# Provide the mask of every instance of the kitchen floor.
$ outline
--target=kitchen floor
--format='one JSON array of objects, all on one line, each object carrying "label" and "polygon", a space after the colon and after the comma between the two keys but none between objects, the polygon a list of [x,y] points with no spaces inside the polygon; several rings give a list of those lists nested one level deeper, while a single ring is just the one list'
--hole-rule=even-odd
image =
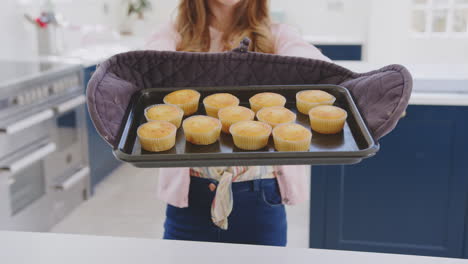
[{"label": "kitchen floor", "polygon": [[[85,234],[109,236],[115,236],[149,238],[161,238],[163,233],[163,226],[165,211],[165,203],[157,199],[155,190],[158,180],[156,169],[138,169],[128,165],[122,165],[101,183],[97,186],[94,196],[79,207],[61,222],[52,228],[51,232],[60,233]],[[287,207],[288,219],[288,247],[308,247],[309,231],[309,202],[300,205]]]}]

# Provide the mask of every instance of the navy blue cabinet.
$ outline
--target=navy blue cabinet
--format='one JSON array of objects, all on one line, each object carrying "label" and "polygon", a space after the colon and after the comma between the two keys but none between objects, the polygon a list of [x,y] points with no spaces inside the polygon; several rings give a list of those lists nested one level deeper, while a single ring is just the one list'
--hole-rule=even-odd
[{"label": "navy blue cabinet", "polygon": [[[94,187],[113,171],[117,167],[121,164],[113,155],[111,146],[105,142],[100,136],[96,130],[91,120],[88,111],[87,113],[87,122],[89,149],[89,153],[90,169],[92,190],[94,191]],[[85,69],[85,83],[86,87],[92,75],[96,69],[96,66],[92,66]]]},{"label": "navy blue cabinet", "polygon": [[380,141],[381,149],[376,156],[356,165],[342,166],[317,166],[312,168],[310,247],[334,249],[439,256],[463,258],[468,256],[467,238],[468,188],[468,107],[428,106],[410,106],[407,111],[407,116],[401,120],[396,129]]}]

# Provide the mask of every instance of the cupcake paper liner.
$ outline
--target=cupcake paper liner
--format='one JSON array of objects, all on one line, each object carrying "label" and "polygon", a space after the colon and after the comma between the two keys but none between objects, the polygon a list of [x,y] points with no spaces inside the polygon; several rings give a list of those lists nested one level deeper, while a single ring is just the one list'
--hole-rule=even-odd
[{"label": "cupcake paper liner", "polygon": [[[191,143],[193,144],[200,145],[209,145],[215,143],[219,139],[221,132],[221,123],[218,119],[219,125],[211,131],[204,133],[192,132],[184,128],[184,132],[186,140]],[[184,122],[188,120],[190,119],[186,119]]]},{"label": "cupcake paper liner", "polygon": [[175,146],[177,129],[173,129],[175,130],[170,134],[164,137],[160,138],[153,138],[141,137],[139,134],[139,129],[136,131],[142,148],[147,151],[154,152],[159,152],[166,151],[174,147]]},{"label": "cupcake paper liner", "polygon": [[309,116],[310,120],[310,125],[313,130],[322,134],[334,134],[338,133],[343,129],[345,122],[347,118],[347,113],[343,118],[334,120],[316,118],[311,116]]},{"label": "cupcake paper liner", "polygon": [[[180,111],[179,115],[173,118],[169,118],[162,120],[153,120],[148,117],[147,113],[150,108],[161,105],[165,105],[163,104],[155,104],[157,105],[153,105],[146,108],[144,112],[145,117],[148,122],[155,121],[166,121],[170,122],[176,126],[178,128],[180,128],[184,114],[184,112],[180,107],[176,105],[171,105],[177,107]],[[171,104],[166,104],[169,105]]]},{"label": "cupcake paper liner", "polygon": [[234,99],[237,99],[236,102],[237,100],[236,104],[222,107],[221,108],[212,106],[206,103],[206,97],[203,101],[203,102],[205,109],[207,115],[216,118],[218,118],[218,112],[223,108],[233,106],[238,106],[240,102],[238,98],[237,97]]},{"label": "cupcake paper liner", "polygon": [[252,137],[236,135],[231,133],[233,137],[234,144],[239,148],[245,150],[256,150],[261,149],[268,145],[269,136],[271,136],[269,134],[265,136],[256,136]]},{"label": "cupcake paper liner", "polygon": [[283,97],[282,100],[282,102],[278,103],[279,104],[265,106],[260,104],[257,104],[255,103],[251,101],[253,100],[249,100],[250,105],[252,110],[256,113],[260,110],[265,107],[280,106],[284,107],[286,103],[286,98]]},{"label": "cupcake paper liner", "polygon": [[317,106],[324,105],[333,105],[336,100],[335,96],[332,100],[328,101],[320,102],[313,102],[315,103],[305,101],[300,99],[299,96],[301,92],[300,92],[296,94],[296,105],[299,112],[303,114],[308,115],[308,114],[310,110],[311,109]]},{"label": "cupcake paper liner", "polygon": [[169,104],[176,105],[181,108],[184,112],[184,116],[188,116],[193,114],[197,112],[198,110],[200,98],[201,95],[198,92],[198,97],[190,102],[188,102],[184,104],[175,104],[171,103],[166,100],[166,97],[164,97],[163,101],[165,104]]},{"label": "cupcake paper liner", "polygon": [[309,151],[310,146],[311,142],[312,134],[310,133],[309,137],[303,140],[294,141],[286,140],[283,139],[276,135],[275,134],[275,128],[272,132],[276,151],[295,152],[300,152]]},{"label": "cupcake paper liner", "polygon": [[230,131],[231,135],[232,135],[235,146],[241,149],[246,150],[256,150],[261,149],[268,145],[269,138],[271,134],[271,126],[269,126],[269,130],[268,134],[263,135],[249,136],[239,135],[234,132],[233,134],[233,126],[231,126]]},{"label": "cupcake paper liner", "polygon": [[280,123],[276,123],[268,121],[260,117],[259,113],[261,113],[261,109],[259,112],[257,112],[256,116],[258,120],[264,123],[266,123],[273,127],[274,128],[279,125],[283,124],[294,123],[296,121],[297,117],[296,113],[295,115],[294,113],[294,119],[286,122]]},{"label": "cupcake paper liner", "polygon": [[249,119],[234,121],[226,119],[220,118],[218,119],[221,121],[222,125],[222,131],[225,133],[230,134],[230,132],[229,130],[231,125],[232,125],[238,122],[245,121],[253,121],[255,117],[255,115],[252,110],[251,114],[252,115],[247,118]]}]

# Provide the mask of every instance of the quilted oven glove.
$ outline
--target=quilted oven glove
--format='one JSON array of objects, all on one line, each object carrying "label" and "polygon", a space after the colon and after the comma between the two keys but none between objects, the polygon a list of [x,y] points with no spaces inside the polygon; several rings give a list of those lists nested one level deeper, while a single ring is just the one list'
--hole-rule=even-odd
[{"label": "quilted oven glove", "polygon": [[166,87],[231,86],[263,85],[335,84],[346,87],[351,93],[373,137],[377,140],[393,130],[408,104],[412,88],[412,78],[407,69],[400,65],[390,65],[368,73],[356,73],[335,64],[323,61],[297,57],[291,57],[248,52],[249,41],[244,39],[239,47],[230,52],[218,53],[200,53],[157,51],[136,51],[115,55],[100,65],[90,80],[87,91],[88,107],[93,122],[101,136],[113,147],[117,146],[119,128],[132,95],[140,89]]}]

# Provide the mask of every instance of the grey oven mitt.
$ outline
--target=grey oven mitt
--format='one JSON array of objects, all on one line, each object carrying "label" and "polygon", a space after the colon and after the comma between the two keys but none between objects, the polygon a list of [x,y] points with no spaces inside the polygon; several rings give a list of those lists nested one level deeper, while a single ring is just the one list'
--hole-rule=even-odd
[{"label": "grey oven mitt", "polygon": [[200,53],[157,51],[135,51],[116,55],[99,65],[88,85],[87,93],[88,107],[91,118],[99,134],[111,145],[115,148],[119,139],[118,133],[131,97],[137,91],[141,89],[163,87],[173,87],[177,89],[183,87],[214,86],[278,85],[319,84],[328,84],[341,85],[350,91],[373,137],[377,140],[393,130],[408,104],[412,88],[412,77],[406,68],[400,65],[391,65],[371,72],[358,74],[335,64],[319,60],[248,52],[248,41],[244,40],[239,47],[230,52],[218,53]]}]

